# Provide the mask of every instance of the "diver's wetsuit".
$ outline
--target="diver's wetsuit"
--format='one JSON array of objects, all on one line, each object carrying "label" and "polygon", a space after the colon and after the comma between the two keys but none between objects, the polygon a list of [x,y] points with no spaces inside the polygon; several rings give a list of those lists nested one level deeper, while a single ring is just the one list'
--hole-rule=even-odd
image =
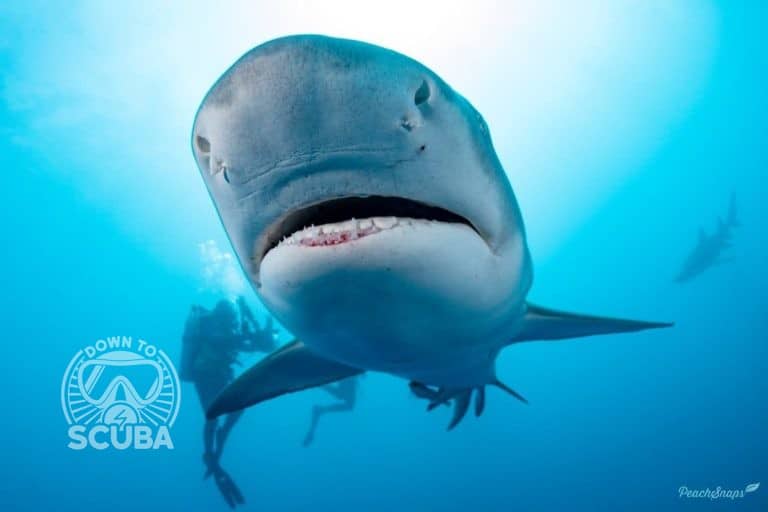
[{"label": "diver's wetsuit", "polygon": [[[270,323],[262,330],[242,298],[238,300],[241,320],[238,326],[238,314],[231,302],[222,299],[211,312],[200,306],[192,306],[186,323],[183,339],[181,378],[194,383],[203,411],[207,410],[220,391],[234,379],[233,365],[241,352],[266,351],[274,348],[274,333]],[[225,416],[222,425],[216,420],[207,420],[204,427],[204,462],[207,467],[206,476],[213,475],[224,498],[231,507],[244,502],[243,498],[236,486],[219,464],[225,442],[234,425],[242,415],[242,410]]]},{"label": "diver's wetsuit", "polygon": [[334,384],[330,384],[320,388],[337,398],[341,402],[325,406],[315,405],[312,410],[312,414],[310,426],[303,443],[304,446],[308,446],[313,442],[315,433],[321,416],[328,413],[351,411],[355,408],[358,382],[357,377],[351,377],[342,380]]}]

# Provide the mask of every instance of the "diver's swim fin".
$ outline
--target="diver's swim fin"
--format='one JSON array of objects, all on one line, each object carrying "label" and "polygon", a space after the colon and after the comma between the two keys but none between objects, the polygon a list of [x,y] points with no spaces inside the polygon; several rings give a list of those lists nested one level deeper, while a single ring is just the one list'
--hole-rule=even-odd
[{"label": "diver's swim fin", "polygon": [[207,419],[212,419],[224,414],[240,410],[263,401],[285,394],[326,384],[362,373],[360,369],[350,367],[340,363],[325,359],[313,353],[301,342],[296,340],[280,348],[246,371],[222,391],[209,407],[206,413]]},{"label": "diver's swim fin", "polygon": [[629,332],[657,328],[671,327],[673,323],[649,322],[592,316],[570,313],[540,307],[529,303],[527,309],[522,330],[509,343],[539,340],[554,340],[624,332]]}]

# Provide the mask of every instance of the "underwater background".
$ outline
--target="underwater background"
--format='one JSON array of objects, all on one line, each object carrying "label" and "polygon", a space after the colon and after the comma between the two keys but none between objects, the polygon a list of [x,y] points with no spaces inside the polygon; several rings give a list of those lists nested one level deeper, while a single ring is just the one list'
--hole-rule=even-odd
[{"label": "underwater background", "polygon": [[[553,308],[677,323],[673,329],[550,343],[527,343],[507,348],[499,360],[498,375],[530,400],[528,407],[495,390],[489,390],[485,415],[445,432],[450,413],[445,407],[428,414],[403,381],[380,373],[363,377],[356,410],[323,418],[314,445],[301,447],[312,405],[330,400],[317,389],[291,395],[250,408],[233,431],[222,463],[242,489],[250,510],[537,510],[768,510],[768,288],[765,201],[768,166],[768,5],[758,1],[479,2],[136,2],[32,2],[0,3],[0,148],[2,227],[0,316],[2,320],[0,510],[226,510],[211,480],[202,480],[202,412],[193,388],[184,383],[180,414],[172,430],[175,450],[70,450],[59,398],[62,374],[76,350],[105,336],[130,335],[151,340],[178,362],[185,317],[191,304],[211,305],[220,297],[244,292],[262,320],[266,314],[225,255],[231,249],[192,158],[189,141],[192,118],[207,89],[236,58],[255,45],[282,35],[308,32],[360,39],[405,53],[432,68],[482,112],[523,211],[536,272],[530,300]],[[711,234],[734,196],[740,222],[723,262],[685,284],[673,280],[702,229]],[[737,500],[680,498],[679,487],[738,489],[761,481],[763,486]]]}]

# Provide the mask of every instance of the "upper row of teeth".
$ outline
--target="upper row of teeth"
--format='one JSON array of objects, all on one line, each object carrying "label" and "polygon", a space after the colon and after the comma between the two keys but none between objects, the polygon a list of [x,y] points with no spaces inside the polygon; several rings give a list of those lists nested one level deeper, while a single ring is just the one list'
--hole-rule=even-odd
[{"label": "upper row of teeth", "polygon": [[312,226],[306,227],[282,239],[280,244],[297,244],[304,240],[326,235],[349,233],[352,239],[362,236],[371,234],[401,226],[410,226],[417,224],[429,223],[431,221],[419,219],[391,217],[375,217],[364,219],[352,219],[347,221],[319,226]]}]

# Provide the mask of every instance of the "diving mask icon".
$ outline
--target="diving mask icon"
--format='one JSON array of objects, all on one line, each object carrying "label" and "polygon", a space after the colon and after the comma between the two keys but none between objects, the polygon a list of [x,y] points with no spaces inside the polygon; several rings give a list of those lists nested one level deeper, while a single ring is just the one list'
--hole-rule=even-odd
[{"label": "diving mask icon", "polygon": [[157,400],[161,392],[164,375],[162,366],[156,362],[142,357],[134,353],[118,351],[109,353],[82,363],[77,374],[77,382],[80,388],[83,399],[92,405],[102,408],[116,402],[126,402],[137,408],[141,408]]}]

